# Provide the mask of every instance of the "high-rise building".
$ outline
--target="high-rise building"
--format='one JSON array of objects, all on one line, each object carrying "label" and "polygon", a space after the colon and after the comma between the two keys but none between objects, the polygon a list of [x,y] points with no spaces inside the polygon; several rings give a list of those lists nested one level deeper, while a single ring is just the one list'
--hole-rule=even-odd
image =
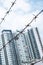
[{"label": "high-rise building", "polygon": [[28,48],[28,51],[30,60],[35,59],[32,47],[30,38],[30,34],[28,34],[28,31],[30,30],[26,31],[25,36]]},{"label": "high-rise building", "polygon": [[34,55],[35,55],[37,59],[42,58],[42,44],[41,39],[39,33],[37,26],[36,28],[30,30],[31,40],[32,38],[32,43],[34,51]]},{"label": "high-rise building", "polygon": [[43,51],[43,47],[40,35],[37,27],[34,29],[33,30],[35,37],[36,42],[38,47],[39,53],[42,59],[43,54],[42,51]]},{"label": "high-rise building", "polygon": [[35,59],[40,59],[40,55],[39,52],[37,45],[34,34],[33,30],[31,29],[30,31],[28,30],[29,37],[32,50],[33,54]]},{"label": "high-rise building", "polygon": [[[42,58],[42,42],[41,42],[41,39],[37,28],[36,28],[33,29],[32,27],[30,30],[27,30],[27,32],[24,32],[17,36],[16,39],[13,40],[10,43],[7,44],[7,42],[13,38],[13,36],[16,36],[17,33],[16,34],[14,33],[13,35],[11,30],[3,30],[1,35],[0,35],[0,50],[4,45],[6,45],[0,52],[0,65],[26,65],[26,64],[29,65],[29,63],[26,62],[30,62],[31,60],[40,59]],[[7,45],[6,44],[7,44]]]},{"label": "high-rise building", "polygon": [[26,34],[27,38],[26,36],[28,46],[30,51],[30,53],[29,51],[31,59],[40,59],[42,56],[42,44],[39,33],[37,28],[32,29],[28,30],[28,33]]},{"label": "high-rise building", "polygon": [[[17,58],[15,48],[14,41],[12,40],[11,42],[6,45],[6,48],[5,46],[3,50],[4,50],[5,63],[5,65],[18,65],[17,62]],[[2,40],[3,46],[10,40],[13,38],[11,30],[3,30],[2,33]],[[3,57],[2,58],[3,60]],[[3,63],[4,63],[4,62],[3,61]]]},{"label": "high-rise building", "polygon": [[[33,60],[38,59],[36,60],[40,59],[41,59],[42,54],[41,56],[42,51],[41,47],[42,49],[42,46],[41,39],[39,39],[40,35],[39,36],[39,32],[36,32],[39,30],[36,28],[33,29],[33,28],[29,30],[26,30],[28,31],[23,33],[19,35],[18,34],[18,38],[15,42],[15,47],[16,51],[19,64],[19,65],[23,65],[22,61],[23,62],[30,62],[28,61]],[[26,64],[28,65],[28,63]],[[38,46],[39,45],[41,46]]]},{"label": "high-rise building", "polygon": [[25,36],[23,32],[21,35],[18,35],[18,40],[15,41],[15,47],[17,55],[17,57],[19,65],[25,65],[25,64],[21,62],[24,62],[29,61],[29,58],[28,47],[26,43]]}]

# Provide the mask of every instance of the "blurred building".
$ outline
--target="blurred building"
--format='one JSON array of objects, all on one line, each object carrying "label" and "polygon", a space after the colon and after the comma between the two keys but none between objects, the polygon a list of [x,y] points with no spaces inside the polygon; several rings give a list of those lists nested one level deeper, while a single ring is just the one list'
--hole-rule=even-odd
[{"label": "blurred building", "polygon": [[42,56],[42,44],[41,40],[37,27],[33,29],[34,28],[32,28],[25,33],[27,44],[30,56],[30,60],[33,59],[38,59],[42,58],[43,54]]},{"label": "blurred building", "polygon": [[[1,57],[2,61],[2,65],[18,65],[17,62],[16,54],[15,47],[13,39],[11,42],[6,45],[6,48],[5,46],[3,50],[4,52],[4,59],[3,56],[1,56],[2,58]],[[10,40],[13,38],[11,30],[3,30],[2,33],[2,40],[3,46]],[[3,61],[5,58],[5,62]]]},{"label": "blurred building", "polygon": [[[27,31],[22,33],[16,37],[17,38],[11,41],[11,42],[6,45],[6,47],[3,47],[5,48],[1,50],[0,53],[0,64],[3,65],[27,65],[24,63],[29,62],[32,60],[35,60],[43,58],[42,57],[42,44],[40,36],[37,28],[32,29],[34,28],[29,29],[31,30],[27,30]],[[0,48],[3,46],[10,40],[15,36],[17,35],[15,34],[19,34],[17,33],[19,32],[12,34],[11,30],[3,30],[1,35],[0,36]],[[29,63],[26,64],[29,65]]]},{"label": "blurred building", "polygon": [[27,30],[27,32],[25,32],[18,36],[18,41],[17,39],[15,43],[17,44],[15,44],[16,50],[17,55],[19,64],[22,65],[23,65],[22,62],[26,62],[29,61],[37,59],[35,60],[43,58],[42,57],[42,44],[40,36],[37,28],[32,29],[34,28],[29,29],[31,30]]},{"label": "blurred building", "polygon": [[25,65],[25,64],[21,62],[25,61],[25,62],[30,60],[29,57],[28,49],[27,42],[26,42],[24,33],[22,33],[22,34],[18,36],[18,40],[15,41],[15,47],[18,60],[19,65]]},{"label": "blurred building", "polygon": [[[40,51],[41,51],[42,54],[41,44],[43,43],[40,43],[38,34],[40,33],[37,34],[38,29],[36,28],[34,29],[32,29],[28,30],[27,36],[28,34],[27,38],[28,36],[28,43],[27,41],[30,51],[31,59],[40,59],[41,58]],[[40,47],[40,49],[38,48]],[[40,46],[39,46],[39,45],[40,45]]]}]

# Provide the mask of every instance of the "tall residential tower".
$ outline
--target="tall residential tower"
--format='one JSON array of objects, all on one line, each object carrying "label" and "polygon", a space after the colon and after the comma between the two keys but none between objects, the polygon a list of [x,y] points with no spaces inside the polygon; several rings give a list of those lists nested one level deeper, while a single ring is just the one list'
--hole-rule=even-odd
[{"label": "tall residential tower", "polygon": [[[0,50],[0,65],[26,65],[25,63],[27,62],[30,62],[31,60],[38,60],[38,59],[41,59],[43,55],[42,55],[42,42],[41,42],[41,39],[37,27],[36,28],[32,28],[27,30],[28,30],[20,34],[16,37],[16,39],[13,39],[10,43],[9,41],[11,40],[14,36],[16,36],[16,34],[18,34],[17,31],[16,34],[15,33],[13,34],[11,30],[4,30],[2,31],[2,34],[0,34],[0,49],[5,45],[6,45],[2,50]],[[29,63],[26,64],[29,65]],[[9,43],[8,43],[9,42]],[[7,45],[6,44],[7,44]]]},{"label": "tall residential tower", "polygon": [[[15,48],[14,41],[12,40],[11,42],[7,44],[8,43],[7,42],[13,38],[11,30],[3,30],[2,33],[2,39],[3,47],[6,43],[7,45],[5,45],[7,46],[3,48],[4,53],[5,63],[4,65],[18,65],[17,62],[17,58]],[[3,57],[2,58],[3,60]],[[3,61],[3,63],[4,63],[4,62]]]}]

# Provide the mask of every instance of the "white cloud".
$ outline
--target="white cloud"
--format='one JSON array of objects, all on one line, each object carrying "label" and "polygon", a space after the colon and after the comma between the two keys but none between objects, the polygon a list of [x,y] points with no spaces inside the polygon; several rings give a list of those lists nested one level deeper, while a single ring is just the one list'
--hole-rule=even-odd
[{"label": "white cloud", "polygon": [[28,4],[23,0],[17,0],[16,3],[16,4],[15,8],[18,9],[18,8],[21,9],[26,12],[30,10],[30,4],[28,2]]}]

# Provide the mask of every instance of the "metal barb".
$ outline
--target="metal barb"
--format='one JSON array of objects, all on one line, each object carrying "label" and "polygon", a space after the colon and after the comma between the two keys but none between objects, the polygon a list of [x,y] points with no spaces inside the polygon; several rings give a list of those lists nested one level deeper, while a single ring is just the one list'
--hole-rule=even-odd
[{"label": "metal barb", "polygon": [[12,4],[8,11],[7,11],[5,15],[2,19],[0,23],[0,25],[1,25],[7,15],[7,13],[8,15],[11,9],[14,5],[16,1],[16,0],[12,3]]}]

